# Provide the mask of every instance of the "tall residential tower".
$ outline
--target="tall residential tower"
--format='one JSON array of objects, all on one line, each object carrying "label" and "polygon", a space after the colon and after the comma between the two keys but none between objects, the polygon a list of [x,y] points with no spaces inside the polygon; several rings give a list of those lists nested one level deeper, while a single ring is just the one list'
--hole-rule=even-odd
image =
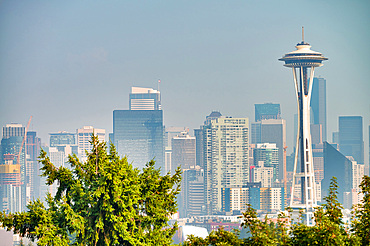
[{"label": "tall residential tower", "polygon": [[249,122],[248,118],[230,118],[220,117],[211,120],[208,125],[203,126],[204,156],[204,169],[206,210],[208,214],[216,214],[225,209],[223,205],[223,190],[230,188],[241,188],[246,185],[249,179]]}]

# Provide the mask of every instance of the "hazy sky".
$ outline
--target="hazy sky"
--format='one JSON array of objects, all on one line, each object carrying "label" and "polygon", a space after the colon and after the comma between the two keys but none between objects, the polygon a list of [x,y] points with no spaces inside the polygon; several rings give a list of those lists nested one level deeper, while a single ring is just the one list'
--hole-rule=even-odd
[{"label": "hazy sky", "polygon": [[211,110],[219,110],[225,116],[254,118],[254,104],[268,102],[281,103],[282,118],[287,119],[289,150],[293,141],[293,116],[296,111],[295,93],[291,70],[285,68],[278,58],[295,49],[295,45],[301,41],[301,26],[305,26],[305,40],[311,44],[313,50],[319,51],[329,58],[322,67],[317,69],[315,75],[324,77],[327,81],[328,137],[331,141],[331,131],[337,131],[339,115],[360,115],[364,117],[365,154],[368,152],[368,129],[370,117],[370,58],[370,1],[363,0],[263,1],[82,1],[0,1],[0,126],[13,122],[26,124],[31,114],[33,118],[30,129],[37,131],[43,142],[48,143],[48,133],[64,130],[72,132],[86,124],[112,132],[113,109],[128,109],[128,96],[131,86],[157,87],[157,80],[161,79],[162,106],[165,126],[187,126],[191,128],[199,127]]}]

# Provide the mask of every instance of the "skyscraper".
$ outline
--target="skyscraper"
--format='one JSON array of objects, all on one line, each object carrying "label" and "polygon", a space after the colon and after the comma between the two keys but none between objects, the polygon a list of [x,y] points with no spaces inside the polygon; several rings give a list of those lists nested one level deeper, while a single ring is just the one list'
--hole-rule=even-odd
[{"label": "skyscraper", "polygon": [[74,133],[70,133],[63,131],[61,131],[57,133],[49,133],[50,137],[50,147],[54,147],[70,145],[75,145],[76,143],[76,134]]},{"label": "skyscraper", "polygon": [[84,126],[81,128],[76,130],[77,139],[78,153],[79,156],[82,162],[87,160],[86,152],[85,151],[86,149],[89,153],[91,151],[92,147],[91,142],[90,144],[91,138],[93,134],[97,136],[99,141],[101,142],[105,141],[105,129],[99,129],[95,128],[92,126]]},{"label": "skyscraper", "polygon": [[[298,114],[299,118],[298,125],[298,135],[296,145],[296,151],[295,164],[293,176],[293,187],[295,187],[295,179],[300,177],[301,187],[301,199],[298,203],[294,203],[292,198],[290,202],[290,207],[297,209],[305,209],[306,219],[306,224],[311,226],[314,222],[313,217],[313,211],[317,204],[313,163],[312,158],[312,146],[310,130],[310,104],[312,92],[314,72],[314,69],[323,65],[321,62],[328,59],[318,52],[312,51],[310,45],[304,42],[303,28],[302,31],[302,42],[296,45],[296,50],[286,54],[278,60],[285,62],[284,66],[292,68],[293,72],[297,103],[298,105]],[[299,171],[297,170],[298,158],[298,153],[300,153],[300,160],[301,167]]]},{"label": "skyscraper", "polygon": [[194,135],[196,139],[196,164],[203,168],[204,166],[204,142],[203,129],[205,125],[209,125],[211,122],[211,120],[216,119],[222,116],[223,115],[219,112],[217,111],[213,111],[209,114],[211,115],[206,116],[206,120],[205,120],[203,125],[201,125],[199,129],[194,129]]},{"label": "skyscraper", "polygon": [[279,165],[279,170],[277,174],[277,178],[282,181],[284,176],[283,170],[284,170],[283,164],[284,166],[284,148],[286,145],[286,123],[284,119],[268,119],[266,120],[262,120],[258,122],[252,124],[253,135],[251,136],[254,138],[253,143],[257,144],[262,143],[275,143],[278,150],[279,162],[278,167]]},{"label": "skyscraper", "polygon": [[22,186],[20,165],[14,162],[14,154],[4,154],[2,157],[3,161],[0,165],[0,207],[1,211],[5,211],[7,213],[12,212],[10,213],[19,212],[22,210],[22,194],[21,190]]},{"label": "skyscraper", "polygon": [[211,120],[209,125],[205,125],[203,129],[204,145],[204,162],[205,184],[205,190],[206,208],[208,214],[215,214],[222,210],[222,190],[227,188],[240,187],[247,184],[249,177],[249,159],[248,155],[249,135],[249,122],[248,118],[237,118],[221,117]]},{"label": "skyscraper", "polygon": [[[59,151],[63,152],[66,159],[69,155],[74,154],[78,155],[79,153],[78,151],[77,138],[75,133],[70,133],[63,131],[61,131],[57,133],[49,133],[50,137],[50,147],[55,147]],[[97,133],[99,137],[99,141],[104,141],[105,139],[104,140],[105,135],[103,136],[97,129]],[[80,128],[81,137],[80,135],[80,142],[82,139],[83,135]],[[66,163],[66,167],[71,169],[70,164]],[[88,149],[89,152],[91,150],[91,146],[84,146],[89,148]],[[80,153],[84,147],[83,148],[80,144]],[[90,133],[89,140],[90,141],[91,139],[91,135]]]},{"label": "skyscraper", "polygon": [[164,139],[164,161],[165,165],[164,168],[164,172],[166,173],[171,170],[171,168],[172,162],[171,164],[172,158],[172,138],[180,134],[182,133],[180,132],[189,132],[189,128],[185,127],[165,127]]},{"label": "skyscraper", "polygon": [[[273,173],[272,182],[276,182],[278,180],[279,168],[278,149],[275,144],[265,143],[261,144],[257,144],[256,148],[254,148],[254,155],[253,153],[254,159],[254,166],[258,167],[260,166],[260,162],[262,162],[264,167],[272,167],[273,169]],[[252,182],[258,182],[261,180],[255,180]]]},{"label": "skyscraper", "polygon": [[204,171],[199,166],[195,166],[188,169],[183,170],[183,175],[181,187],[180,197],[178,200],[179,207],[180,217],[200,216],[205,214],[204,197]]},{"label": "skyscraper", "polygon": [[164,159],[164,137],[163,112],[161,109],[160,96],[160,92],[151,88],[132,87],[129,99],[130,110],[113,110],[113,137],[115,146],[118,152],[122,156],[127,156],[129,162],[132,162],[134,167],[141,169],[150,161],[153,159],[156,161],[156,167],[161,169],[162,173],[166,171]]},{"label": "skyscraper", "polygon": [[196,139],[196,164],[203,168],[204,166],[203,164],[204,160],[203,156],[204,152],[203,139],[203,127],[202,125],[200,129],[194,129],[194,135]]},{"label": "skyscraper", "polygon": [[129,106],[130,110],[161,110],[160,92],[151,88],[133,87],[132,86],[131,91],[131,92],[129,96]]},{"label": "skyscraper", "polygon": [[[26,151],[25,144],[23,141],[25,133],[25,127],[20,124],[7,124],[3,129],[3,137],[1,141],[1,160],[0,164],[5,165],[0,168],[0,174],[3,180],[1,185],[0,198],[2,209],[12,212],[19,212],[26,208],[26,187],[25,183],[26,177]],[[12,180],[9,184],[6,180],[8,177]],[[9,177],[13,175],[15,177]]]},{"label": "skyscraper", "polygon": [[326,103],[326,80],[323,78],[319,78],[315,77],[313,80],[312,90],[311,105],[313,116],[312,114],[313,122],[315,125],[321,124],[322,128],[322,135],[323,141],[327,141],[327,124]]},{"label": "skyscraper", "polygon": [[[50,160],[56,168],[65,167],[67,159],[66,159],[64,151],[59,151],[57,147],[49,147],[47,150]],[[56,195],[58,185],[55,181],[53,184],[48,186],[48,191],[54,196]]]},{"label": "skyscraper", "polygon": [[113,110],[113,123],[114,143],[118,152],[122,156],[127,155],[128,161],[133,163],[133,166],[142,169],[146,163],[153,159],[156,161],[156,167],[161,169],[164,173],[164,147],[163,143],[164,139],[163,114],[162,110]]},{"label": "skyscraper", "polygon": [[354,160],[361,164],[364,164],[364,152],[363,129],[363,120],[361,116],[339,116],[339,148],[340,152],[347,156],[353,156]]},{"label": "skyscraper", "polygon": [[337,177],[338,187],[338,200],[340,203],[344,203],[343,197],[344,192],[351,192],[352,189],[359,184],[359,178],[356,170],[358,165],[355,161],[351,160],[351,157],[346,156],[335,148],[335,146],[325,142],[324,145],[324,178],[322,181],[322,195],[327,196],[330,184],[332,177]]},{"label": "skyscraper", "polygon": [[40,198],[40,165],[38,161],[38,156],[40,155],[41,143],[41,139],[37,137],[37,133],[34,131],[28,131],[26,141],[26,151],[27,155],[26,162],[26,186],[27,202],[28,202],[37,198]]},{"label": "skyscraper", "polygon": [[280,104],[266,103],[262,104],[255,104],[255,122],[268,119],[281,119],[281,115]]},{"label": "skyscraper", "polygon": [[183,169],[190,169],[191,167],[195,167],[196,163],[195,146],[195,137],[191,137],[187,132],[182,132],[178,135],[173,137],[172,140],[172,159],[171,174],[174,174],[177,167],[181,167]]}]

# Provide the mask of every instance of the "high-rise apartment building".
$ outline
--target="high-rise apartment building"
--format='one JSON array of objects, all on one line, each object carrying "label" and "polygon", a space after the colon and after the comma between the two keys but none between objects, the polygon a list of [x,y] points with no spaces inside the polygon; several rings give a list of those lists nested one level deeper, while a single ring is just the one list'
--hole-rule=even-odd
[{"label": "high-rise apartment building", "polygon": [[192,167],[195,167],[196,163],[195,144],[195,137],[191,137],[188,133],[189,132],[182,132],[176,136],[175,135],[172,139],[172,149],[171,174],[174,174],[177,168],[180,167],[183,169],[188,169]]},{"label": "high-rise apartment building", "polygon": [[268,119],[281,119],[281,115],[280,104],[266,103],[262,104],[255,104],[255,122]]},{"label": "high-rise apartment building", "polygon": [[196,139],[196,163],[203,168],[204,166],[204,142],[203,129],[205,125],[208,125],[212,122],[210,121],[218,118],[222,116],[222,114],[218,111],[213,111],[209,114],[211,115],[206,116],[206,120],[205,120],[203,125],[198,129],[194,129],[194,135]]},{"label": "high-rise apartment building", "polygon": [[231,211],[235,210],[244,211],[247,209],[247,204],[251,204],[252,207],[257,210],[268,213],[269,212],[274,212],[284,210],[285,199],[284,198],[284,188],[262,187],[257,183],[251,183],[241,188],[236,188],[224,189],[225,197],[224,201],[225,205],[225,211]]},{"label": "high-rise apartment building", "polygon": [[92,126],[84,126],[81,128],[76,130],[77,139],[78,153],[79,156],[82,162],[87,160],[86,152],[85,151],[86,149],[89,153],[90,152],[92,148],[91,141],[91,137],[93,134],[97,136],[99,141],[101,142],[105,141],[105,129],[99,129],[95,128]]},{"label": "high-rise apartment building", "polygon": [[260,195],[261,183],[257,182],[258,183],[249,183],[241,187],[233,188],[226,188],[222,189],[223,197],[222,195],[223,201],[222,200],[223,207],[223,212],[237,211],[241,212],[246,210],[249,203],[255,209],[260,209]]},{"label": "high-rise apartment building", "polygon": [[322,137],[323,141],[327,141],[327,124],[326,103],[326,80],[323,78],[319,78],[315,77],[314,79],[313,77],[312,93],[311,100],[311,107],[312,111],[311,120],[313,120],[313,124],[320,125],[322,126]]},{"label": "high-rise apartment building", "polygon": [[339,149],[342,154],[346,156],[351,156],[360,164],[364,164],[364,152],[363,129],[363,118],[360,116],[339,116]]},{"label": "high-rise apartment building", "polygon": [[261,183],[261,187],[272,187],[273,181],[274,168],[272,167],[268,167],[264,166],[264,161],[260,161],[258,165],[259,166],[251,166],[250,169],[251,182],[256,183]]},{"label": "high-rise apartment building", "polygon": [[161,110],[160,92],[151,88],[133,87],[132,86],[131,91],[131,92],[129,96],[129,106],[130,110]]},{"label": "high-rise apartment building", "polygon": [[249,122],[248,118],[239,118],[221,117],[210,120],[210,124],[203,127],[204,149],[204,162],[205,184],[205,190],[206,208],[208,214],[214,214],[222,210],[222,190],[227,188],[240,187],[247,184],[249,177],[249,159],[248,155],[249,135]]}]

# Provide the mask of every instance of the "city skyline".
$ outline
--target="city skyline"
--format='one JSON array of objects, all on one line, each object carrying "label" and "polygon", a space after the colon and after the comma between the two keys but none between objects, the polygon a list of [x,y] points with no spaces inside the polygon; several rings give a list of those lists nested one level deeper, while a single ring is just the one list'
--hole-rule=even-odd
[{"label": "city skyline", "polygon": [[[296,108],[290,73],[276,60],[301,40],[300,27],[305,26],[305,40],[329,57],[330,61],[323,70],[319,70],[316,75],[324,77],[327,82],[328,141],[333,131],[338,131],[338,116],[359,115],[364,119],[364,135],[368,137],[368,128],[370,117],[370,107],[367,95],[370,89],[366,72],[370,62],[365,58],[370,49],[362,44],[370,37],[370,32],[367,27],[370,22],[368,14],[369,3],[340,1],[316,2],[310,6],[298,2],[293,6],[286,1],[279,3],[270,2],[266,9],[266,3],[238,2],[212,4],[208,1],[190,4],[184,2],[155,4],[126,3],[106,4],[94,2],[87,6],[82,3],[45,3],[37,2],[1,3],[0,8],[0,30],[4,39],[0,44],[0,89],[7,92],[0,100],[1,126],[14,122],[25,125],[29,116],[33,115],[30,130],[37,131],[43,143],[48,143],[48,133],[63,131],[72,132],[85,125],[106,129],[107,134],[113,132],[112,110],[128,110],[128,93],[132,86],[148,87],[157,89],[157,80],[161,79],[160,87],[165,126],[186,126],[192,129],[199,127],[204,117],[214,110],[222,112],[225,116],[254,118],[254,104],[270,102],[281,104],[281,117],[287,121],[287,143],[293,142],[293,118]],[[288,17],[273,9],[279,7],[286,8],[292,14]],[[307,8],[307,13],[298,13],[294,13],[303,7]],[[298,18],[296,23],[289,22],[289,18]],[[365,162],[369,161],[365,148]],[[288,143],[288,153],[293,150]],[[364,146],[369,146],[367,137]]]}]

